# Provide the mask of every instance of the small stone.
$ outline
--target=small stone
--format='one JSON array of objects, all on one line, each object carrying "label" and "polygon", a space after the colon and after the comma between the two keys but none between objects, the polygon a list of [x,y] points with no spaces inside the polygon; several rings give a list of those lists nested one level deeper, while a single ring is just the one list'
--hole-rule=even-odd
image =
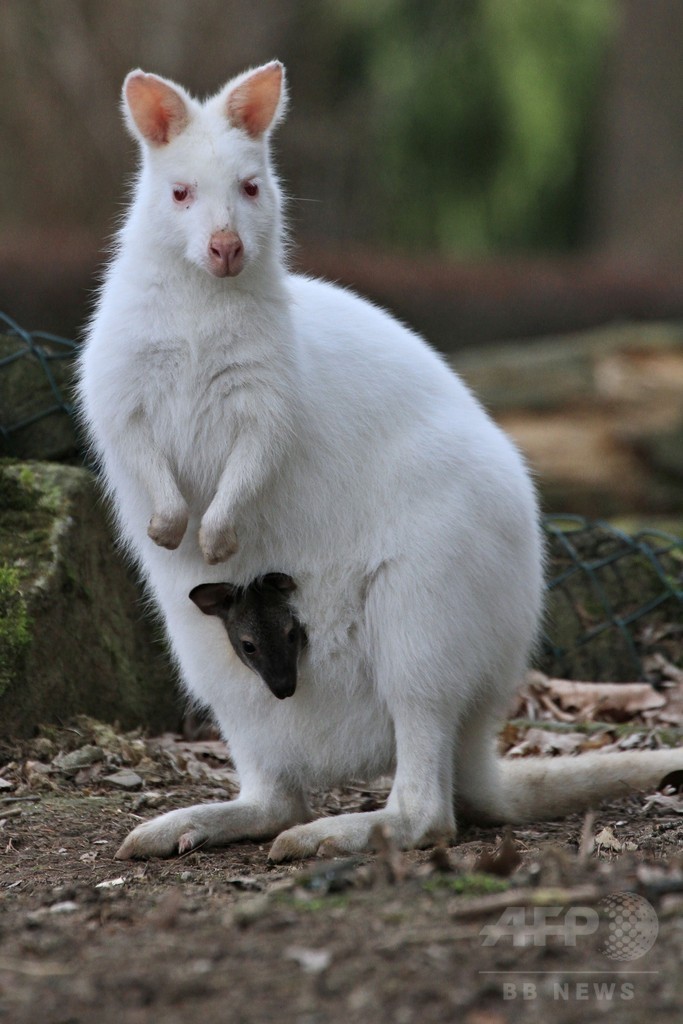
[{"label": "small stone", "polygon": [[146,792],[141,794],[134,803],[132,808],[133,812],[136,812],[143,808],[154,808],[159,806],[164,801],[165,797],[163,793],[153,790],[149,790]]},{"label": "small stone", "polygon": [[105,755],[102,747],[91,745],[86,745],[74,751],[57,755],[53,760],[53,765],[64,774],[69,775],[74,775],[82,769],[90,766],[105,759]]},{"label": "small stone", "polygon": [[266,893],[261,893],[242,900],[229,910],[225,918],[225,924],[235,924],[239,927],[246,927],[266,915],[271,910],[271,904]]},{"label": "small stone", "polygon": [[260,891],[263,889],[263,885],[257,878],[249,876],[232,876],[225,879],[226,883],[234,887],[235,888],[247,891]]},{"label": "small stone", "polygon": [[332,959],[330,951],[326,949],[313,949],[294,946],[285,951],[285,958],[296,961],[307,974],[316,974],[320,973],[328,968]]},{"label": "small stone", "polygon": [[141,788],[143,784],[143,779],[135,772],[129,769],[122,769],[112,774],[104,777],[103,781],[107,782],[122,789],[133,790]]},{"label": "small stone", "polygon": [[53,904],[49,909],[49,913],[52,914],[71,913],[78,910],[78,904],[70,899]]},{"label": "small stone", "polygon": [[32,743],[32,749],[35,757],[46,759],[52,759],[55,755],[57,749],[54,740],[44,736],[39,736],[34,739]]}]

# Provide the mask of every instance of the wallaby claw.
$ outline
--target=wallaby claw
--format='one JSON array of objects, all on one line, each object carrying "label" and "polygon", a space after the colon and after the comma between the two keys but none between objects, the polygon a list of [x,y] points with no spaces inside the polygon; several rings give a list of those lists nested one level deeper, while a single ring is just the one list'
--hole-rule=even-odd
[{"label": "wallaby claw", "polygon": [[273,843],[268,853],[268,861],[272,863],[285,863],[317,856],[319,846],[330,837],[322,840],[312,831],[308,831],[303,827],[293,827],[280,834]]},{"label": "wallaby claw", "polygon": [[197,829],[191,829],[181,835],[178,841],[178,853],[181,855],[185,854],[202,845],[206,838],[204,833]]},{"label": "wallaby claw", "polygon": [[207,564],[214,565],[225,561],[238,550],[238,542],[235,530],[229,525],[218,531],[210,530],[203,526],[199,529],[199,544]]},{"label": "wallaby claw", "polygon": [[156,513],[151,517],[148,527],[148,535],[157,545],[173,551],[178,548],[186,531],[188,520],[187,515],[172,517]]}]

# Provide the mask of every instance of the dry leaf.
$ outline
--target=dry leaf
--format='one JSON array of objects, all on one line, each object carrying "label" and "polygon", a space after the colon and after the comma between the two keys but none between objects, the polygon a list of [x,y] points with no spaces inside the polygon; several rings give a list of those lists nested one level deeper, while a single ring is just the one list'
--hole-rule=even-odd
[{"label": "dry leaf", "polygon": [[661,808],[678,814],[683,814],[683,794],[666,789],[663,793],[656,793],[647,798],[643,810],[646,811],[653,807]]},{"label": "dry leaf", "polygon": [[448,873],[453,870],[453,865],[451,861],[450,855],[446,846],[441,843],[433,848],[430,854],[429,861],[432,869],[437,872]]},{"label": "dry leaf", "polygon": [[644,659],[643,666],[646,672],[650,673],[655,672],[660,673],[663,678],[667,679],[683,687],[683,669],[679,668],[668,660],[660,653],[656,653]]},{"label": "dry leaf", "polygon": [[386,825],[375,825],[370,834],[370,842],[372,847],[378,855],[378,862],[384,865],[389,882],[401,883],[406,877],[408,872],[408,865],[400,850],[396,844],[392,833]]},{"label": "dry leaf", "polygon": [[519,853],[518,846],[511,832],[507,831],[498,847],[492,850],[490,849],[484,850],[476,861],[474,870],[503,877],[509,877],[521,863],[521,857]]},{"label": "dry leaf", "polygon": [[594,683],[555,679],[548,679],[545,684],[546,693],[566,711],[574,711],[589,719],[593,719],[598,711],[601,717],[609,715],[622,719],[631,717],[637,714],[663,707],[666,703],[666,698],[647,683]]},{"label": "dry leaf", "polygon": [[577,732],[555,732],[545,729],[532,727],[527,730],[523,740],[508,751],[507,757],[518,757],[543,754],[573,754],[580,750],[585,740],[584,734]]},{"label": "dry leaf", "polygon": [[595,843],[599,850],[611,850],[617,852],[622,851],[624,847],[620,840],[618,840],[610,826],[605,826],[595,837]]}]

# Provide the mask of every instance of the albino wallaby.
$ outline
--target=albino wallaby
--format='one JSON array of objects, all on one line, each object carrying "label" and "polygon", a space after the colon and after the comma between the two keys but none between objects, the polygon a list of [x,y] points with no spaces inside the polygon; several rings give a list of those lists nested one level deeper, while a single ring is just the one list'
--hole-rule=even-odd
[{"label": "albino wallaby", "polygon": [[260,676],[277,699],[291,698],[296,689],[299,656],[307,641],[305,630],[294,615],[287,598],[297,587],[287,574],[271,573],[244,588],[238,588],[228,583],[199,584],[188,595],[205,614],[218,616],[223,622],[234,650],[241,661]]},{"label": "albino wallaby", "polygon": [[[80,363],[80,405],[126,542],[163,616],[184,684],[197,699],[211,706],[229,744],[242,786],[237,799],[171,811],[134,829],[116,855],[121,858],[161,855],[248,838],[277,837],[269,853],[274,861],[310,856],[325,849],[364,850],[377,823],[387,825],[403,848],[453,836],[457,803],[482,819],[517,822],[555,816],[655,782],[683,763],[683,751],[657,751],[506,762],[495,755],[495,730],[520,680],[536,636],[542,596],[542,546],[534,490],[521,456],[445,362],[416,335],[380,309],[339,287],[286,272],[280,194],[269,156],[269,137],[285,108],[284,69],[275,61],[237,77],[202,104],[171,82],[138,70],[126,76],[123,93],[127,125],[140,144],[142,159],[131,205],[100,294]],[[293,610],[308,629],[308,649],[293,697],[277,701],[226,644],[222,623],[187,601],[192,587],[225,579],[228,558],[230,580],[242,586],[278,567],[298,580]],[[386,808],[311,821],[306,791],[396,769]]]}]

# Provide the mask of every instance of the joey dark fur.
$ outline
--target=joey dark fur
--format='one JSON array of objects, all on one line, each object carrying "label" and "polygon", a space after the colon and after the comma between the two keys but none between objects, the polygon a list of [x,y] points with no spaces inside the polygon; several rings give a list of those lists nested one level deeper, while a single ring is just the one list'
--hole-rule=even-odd
[{"label": "joey dark fur", "polygon": [[224,624],[234,650],[243,663],[261,677],[274,695],[279,699],[287,698],[295,693],[299,655],[307,641],[306,631],[291,610],[287,597],[297,588],[291,577],[281,573],[271,573],[242,589],[229,583],[213,583],[197,585],[188,595],[205,614],[218,616]]}]

